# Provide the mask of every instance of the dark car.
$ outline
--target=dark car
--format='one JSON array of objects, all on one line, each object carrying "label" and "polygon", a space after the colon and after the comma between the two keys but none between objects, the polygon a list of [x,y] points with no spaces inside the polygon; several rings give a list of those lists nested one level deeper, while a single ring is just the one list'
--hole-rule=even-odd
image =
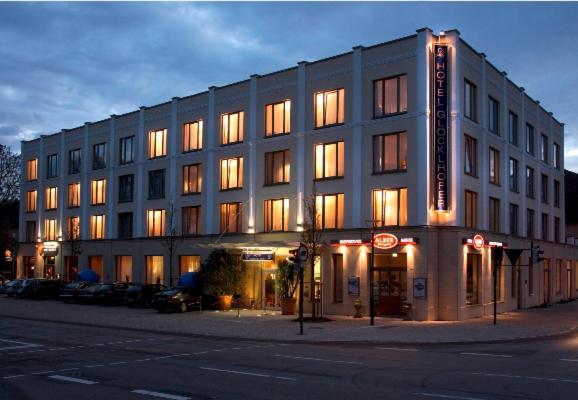
[{"label": "dark car", "polygon": [[90,285],[90,282],[82,281],[78,281],[76,282],[72,282],[66,285],[60,289],[58,297],[61,300],[65,302],[71,302],[78,301],[78,294],[80,290]]},{"label": "dark car", "polygon": [[99,289],[103,285],[99,283],[91,283],[83,288],[78,290],[77,298],[79,302],[88,303],[96,303],[99,293]]},{"label": "dark car", "polygon": [[154,295],[160,292],[164,291],[168,289],[166,286],[159,284],[149,284],[131,283],[126,292],[126,305],[130,307],[137,306],[149,307],[152,304]]},{"label": "dark car", "polygon": [[20,295],[25,298],[40,300],[43,299],[56,299],[58,296],[59,290],[61,286],[61,282],[57,280],[49,279],[35,279],[23,286],[23,290]]},{"label": "dark car", "polygon": [[153,296],[153,305],[159,312],[168,311],[176,311],[185,312],[194,308],[200,309],[201,299],[198,289],[189,287],[174,287],[158,293]]},{"label": "dark car", "polygon": [[118,304],[124,302],[126,292],[129,286],[129,282],[117,282],[115,283],[108,283],[102,284],[98,290],[97,301],[101,304]]},{"label": "dark car", "polygon": [[21,279],[17,279],[11,281],[5,285],[4,293],[9,297],[14,297],[21,286],[23,282],[23,280]]},{"label": "dark car", "polygon": [[14,296],[19,298],[23,298],[27,296],[28,291],[31,290],[28,288],[36,284],[35,283],[36,279],[24,279],[21,283],[14,291]]}]

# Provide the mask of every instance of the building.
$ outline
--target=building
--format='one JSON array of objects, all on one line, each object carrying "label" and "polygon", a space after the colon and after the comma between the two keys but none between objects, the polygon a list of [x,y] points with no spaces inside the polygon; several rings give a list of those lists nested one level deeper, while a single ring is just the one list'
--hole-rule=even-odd
[{"label": "building", "polygon": [[[462,39],[457,29],[435,35],[427,27],[410,36],[368,47],[358,46],[349,52],[265,75],[252,75],[250,79],[121,115],[22,143],[23,163],[19,271],[21,275],[73,277],[78,268],[93,268],[105,279],[173,282],[180,273],[196,269],[213,247],[224,247],[243,257],[247,275],[244,295],[259,307],[277,303],[274,281],[276,264],[298,243],[306,215],[302,200],[310,198],[314,184],[325,246],[305,290],[308,309],[319,295],[325,314],[351,314],[358,295],[368,311],[371,252],[370,233],[376,233],[373,281],[377,315],[399,314],[404,303],[412,304],[411,318],[422,320],[460,320],[489,314],[492,310],[491,260],[496,247],[529,249],[532,242],[543,249],[545,261],[528,266],[529,252],[525,250],[514,268],[505,257],[498,273],[499,312],[577,297],[578,248],[565,243],[563,165],[564,125]],[[174,231],[180,239],[171,268],[163,234]]]}]

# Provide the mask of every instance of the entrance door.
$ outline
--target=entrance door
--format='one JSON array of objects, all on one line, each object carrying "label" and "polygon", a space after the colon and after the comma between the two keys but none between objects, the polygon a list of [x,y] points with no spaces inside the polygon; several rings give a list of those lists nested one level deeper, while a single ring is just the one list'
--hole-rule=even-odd
[{"label": "entrance door", "polygon": [[374,284],[376,307],[376,313],[379,315],[400,315],[402,312],[402,303],[406,297],[406,268],[388,268],[386,269],[379,269],[374,271]]},{"label": "entrance door", "polygon": [[53,256],[44,256],[44,277],[47,278],[53,279],[55,276],[55,257]]}]

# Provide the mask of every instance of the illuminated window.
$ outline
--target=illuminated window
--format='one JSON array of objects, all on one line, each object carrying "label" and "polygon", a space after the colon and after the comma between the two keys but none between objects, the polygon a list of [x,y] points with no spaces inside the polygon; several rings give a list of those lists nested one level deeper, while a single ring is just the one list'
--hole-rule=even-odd
[{"label": "illuminated window", "polygon": [[153,170],[148,172],[149,178],[149,184],[148,199],[160,199],[165,197],[165,169],[158,170]]},{"label": "illuminated window", "polygon": [[118,238],[133,238],[133,212],[123,212],[118,214]]},{"label": "illuminated window", "polygon": [[535,181],[534,174],[534,169],[530,167],[526,167],[526,196],[530,198],[534,198],[535,194],[535,193],[534,186],[535,188],[534,179]]},{"label": "illuminated window", "polygon": [[465,227],[470,228],[477,228],[477,193],[472,191],[466,190],[465,193]]},{"label": "illuminated window", "polygon": [[541,143],[540,154],[540,158],[544,163],[548,163],[548,138],[545,134],[541,134]]},{"label": "illuminated window", "polygon": [[105,215],[92,215],[91,218],[90,229],[91,235],[91,239],[105,239]]},{"label": "illuminated window", "polygon": [[290,116],[291,100],[284,100],[286,101],[265,105],[265,132],[266,136],[271,136],[289,133],[290,131]]},{"label": "illuminated window", "polygon": [[182,234],[185,236],[198,235],[200,232],[199,226],[200,220],[200,206],[190,206],[182,208]]},{"label": "illuminated window", "polygon": [[132,256],[116,256],[116,280],[119,281],[132,282]]},{"label": "illuminated window", "polygon": [[129,137],[125,137],[120,139],[120,153],[119,162],[121,165],[128,164],[134,162],[134,135]]},{"label": "illuminated window", "polygon": [[81,169],[81,149],[74,149],[69,151],[69,174],[76,174],[80,173]]},{"label": "illuminated window", "polygon": [[221,115],[221,144],[224,145],[242,142],[244,139],[244,112],[242,111],[231,113],[226,113]]},{"label": "illuminated window", "polygon": [[189,272],[199,272],[201,263],[200,256],[196,255],[181,255],[179,261],[179,267],[180,275]]},{"label": "illuminated window", "polygon": [[149,237],[155,237],[164,236],[165,230],[165,223],[166,213],[164,209],[159,209],[155,210],[147,210],[147,231]]},{"label": "illuminated window", "polygon": [[106,198],[106,179],[100,179],[98,180],[93,180],[91,183],[91,205],[100,205],[105,204]]},{"label": "illuminated window", "polygon": [[57,208],[58,200],[58,188],[56,187],[47,187],[45,191],[45,209],[48,210],[52,210]]},{"label": "illuminated window", "polygon": [[134,177],[133,173],[128,175],[123,175],[119,176],[119,193],[118,202],[133,202],[134,181]]},{"label": "illuminated window", "polygon": [[57,240],[56,225],[56,219],[45,219],[44,234],[45,240],[48,241],[53,241]]},{"label": "illuminated window", "polygon": [[77,216],[70,216],[72,217],[67,217],[67,225],[66,236],[67,240],[76,240],[80,239],[80,218]]},{"label": "illuminated window", "polygon": [[488,129],[489,131],[498,135],[500,134],[499,127],[499,102],[495,99],[489,95],[488,102]]},{"label": "illuminated window", "polygon": [[54,178],[58,176],[58,154],[52,154],[47,157],[47,166],[46,177],[49,178]]},{"label": "illuminated window", "polygon": [[238,202],[234,202],[232,203],[221,203],[220,208],[220,233],[238,233],[242,231],[242,203]]},{"label": "illuminated window", "polygon": [[148,138],[148,158],[151,159],[166,156],[166,145],[167,129],[162,129],[154,131],[149,131]]},{"label": "illuminated window", "polygon": [[164,280],[163,278],[164,272],[164,256],[146,256],[146,284],[162,284]]},{"label": "illuminated window", "polygon": [[489,202],[489,231],[500,233],[500,200],[492,197],[490,197]]},{"label": "illuminated window", "polygon": [[289,150],[280,150],[282,151],[277,151],[265,153],[265,185],[270,185],[284,183],[288,183],[290,180],[290,154]]},{"label": "illuminated window", "polygon": [[489,182],[496,185],[500,185],[500,152],[493,148],[489,148]]},{"label": "illuminated window", "polygon": [[473,121],[476,121],[477,93],[476,95],[477,90],[476,85],[467,80],[464,80],[464,113],[465,117]]},{"label": "illuminated window", "polygon": [[481,258],[482,258],[480,254],[467,254],[466,281],[466,305],[475,305],[479,304],[480,300],[481,269]]},{"label": "illuminated window", "polygon": [[192,165],[187,165],[183,166],[183,194],[201,193],[202,187],[202,164],[194,164]]},{"label": "illuminated window", "polygon": [[373,190],[373,219],[375,227],[398,225],[407,225],[407,188],[401,188],[399,189],[381,189]]},{"label": "illuminated window", "polygon": [[93,160],[92,169],[94,170],[106,168],[106,144],[104,143],[99,143],[101,144],[97,144],[93,145]]},{"label": "illuminated window", "polygon": [[464,156],[465,156],[464,163],[464,173],[474,177],[477,176],[477,140],[472,137],[468,135],[464,135],[464,151],[465,149]]},{"label": "illuminated window", "polygon": [[556,288],[556,293],[561,293],[562,289],[562,260],[560,259],[556,259],[556,283],[555,290]]},{"label": "illuminated window", "polygon": [[68,185],[68,207],[70,208],[79,207],[80,205],[80,183],[72,183]]},{"label": "illuminated window", "polygon": [[288,231],[289,217],[289,199],[273,199],[264,201],[264,232],[284,231]]},{"label": "illuminated window", "polygon": [[183,126],[183,152],[187,152],[192,151],[201,150],[203,146],[203,120],[198,120],[198,121],[186,123]]},{"label": "illuminated window", "polygon": [[320,128],[344,123],[344,88],[334,90],[315,93],[315,128]]},{"label": "illuminated window", "polygon": [[508,118],[508,134],[509,142],[514,145],[518,146],[518,116],[510,110]]},{"label": "illuminated window", "polygon": [[407,170],[407,136],[406,132],[402,132],[393,134],[377,135],[373,137],[373,172],[376,173],[388,172],[402,170]]},{"label": "illuminated window", "polygon": [[242,188],[243,184],[243,157],[235,157],[237,158],[221,159],[221,190],[237,189]]},{"label": "illuminated window", "polygon": [[315,179],[320,179],[336,177],[343,177],[344,159],[344,144],[343,140],[338,142],[318,144],[315,145]]},{"label": "illuminated window", "polygon": [[329,194],[327,195],[316,195],[316,204],[315,204],[317,216],[316,217],[316,222],[319,229],[343,229],[343,223],[344,199],[344,194]]},{"label": "illuminated window", "polygon": [[380,117],[398,113],[407,112],[407,75],[402,75],[398,76],[374,81],[374,117]]},{"label": "illuminated window", "polygon": [[27,180],[29,181],[33,181],[38,179],[38,160],[36,159],[29,159],[31,160],[27,160]]},{"label": "illuminated window", "polygon": [[525,133],[526,131],[525,137],[526,135],[526,152],[529,154],[534,155],[534,128],[531,124],[526,124],[526,128]]},{"label": "illuminated window", "polygon": [[37,209],[37,190],[26,191],[26,212],[35,212]]},{"label": "illuminated window", "polygon": [[519,165],[518,160],[511,158],[510,157],[509,164],[509,186],[510,190],[514,192],[518,192],[519,190]]}]

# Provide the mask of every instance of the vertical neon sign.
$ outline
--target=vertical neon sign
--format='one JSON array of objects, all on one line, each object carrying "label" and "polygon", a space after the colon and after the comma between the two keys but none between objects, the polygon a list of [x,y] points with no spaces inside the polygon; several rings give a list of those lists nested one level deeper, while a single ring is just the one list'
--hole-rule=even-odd
[{"label": "vertical neon sign", "polygon": [[447,92],[448,82],[448,45],[434,44],[434,68],[433,79],[434,119],[433,117],[434,133],[433,157],[434,167],[434,211],[445,212],[449,211],[449,192],[448,177],[449,173],[448,154],[448,96]]}]

